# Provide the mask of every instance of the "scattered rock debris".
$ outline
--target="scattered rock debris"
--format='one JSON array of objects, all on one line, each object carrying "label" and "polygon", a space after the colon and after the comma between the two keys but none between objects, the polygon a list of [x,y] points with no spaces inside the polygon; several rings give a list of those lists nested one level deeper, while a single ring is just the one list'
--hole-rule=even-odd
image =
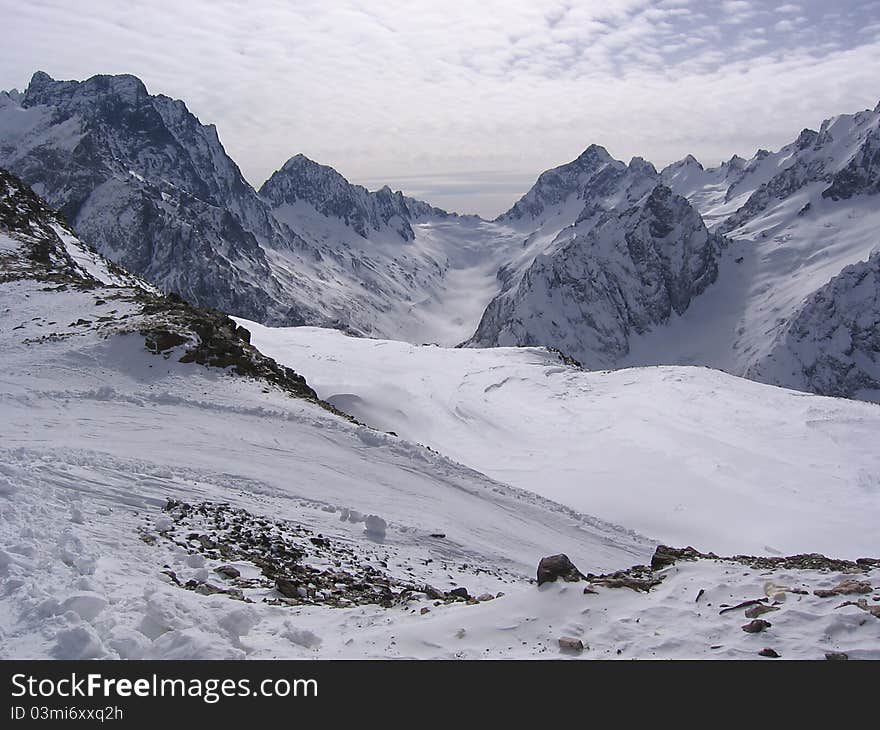
[{"label": "scattered rock debris", "polygon": [[870,582],[849,578],[841,581],[833,589],[819,589],[812,592],[819,597],[831,597],[841,595],[864,594],[870,593],[873,589]]},{"label": "scattered rock debris", "polygon": [[875,567],[880,566],[880,558],[860,558],[854,561],[830,558],[818,553],[801,554],[792,556],[750,556],[746,555],[720,556],[713,553],[701,553],[692,547],[676,548],[663,545],[659,545],[656,549],[651,561],[651,569],[658,570],[668,567],[680,560],[689,560],[708,559],[739,563],[760,570],[777,570],[781,569],[829,571],[845,573],[866,573]]},{"label": "scattered rock debris", "polygon": [[202,566],[208,561],[224,561],[212,570],[223,582],[222,586],[203,580],[190,580],[183,583],[172,570],[163,571],[171,583],[204,595],[220,594],[248,602],[258,600],[275,605],[320,605],[332,607],[347,607],[372,604],[388,608],[423,598],[446,603],[461,602],[474,603],[495,599],[494,595],[486,593],[475,600],[463,586],[447,591],[395,577],[378,566],[387,565],[386,561],[368,559],[347,544],[332,540],[295,523],[258,516],[225,503],[204,502],[195,505],[169,499],[164,509],[172,524],[163,524],[156,534],[144,532],[143,537],[148,544],[155,544],[158,538],[172,541],[190,554],[190,561],[197,560]]}]

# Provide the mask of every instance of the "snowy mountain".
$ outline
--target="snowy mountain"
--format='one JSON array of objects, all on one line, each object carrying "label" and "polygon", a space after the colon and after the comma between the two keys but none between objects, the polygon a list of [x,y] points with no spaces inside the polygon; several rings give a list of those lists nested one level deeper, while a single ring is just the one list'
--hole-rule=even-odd
[{"label": "snowy mountain", "polygon": [[700,217],[684,197],[674,195],[668,187],[658,184],[640,203],[619,212],[617,207],[602,211],[602,200],[590,199],[573,230],[574,236],[552,253],[537,255],[517,286],[499,295],[488,307],[470,344],[478,346],[553,345],[591,368],[611,366],[627,354],[629,338],[666,322],[673,313],[680,314],[717,278],[717,259],[725,239],[707,231]]},{"label": "snowy mountain", "polygon": [[148,94],[142,82],[133,76],[97,76],[81,83],[56,81],[38,71],[20,99],[0,93],[0,165],[14,171],[66,217],[78,234],[108,258],[165,290],[173,291],[192,301],[232,312],[246,311],[263,320],[291,321],[295,316],[279,314],[279,289],[260,243],[277,235],[275,223],[220,144],[215,128],[201,125],[180,102]]},{"label": "snowy mountain", "polygon": [[131,76],[97,76],[82,82],[57,81],[38,71],[24,94],[0,92],[0,165],[8,167],[64,213],[79,235],[112,260],[147,279],[162,290],[175,292],[191,302],[270,323],[334,326],[360,333],[441,338],[450,328],[458,342],[470,335],[485,301],[462,324],[436,315],[446,297],[462,299],[457,271],[488,266],[485,260],[474,261],[474,251],[485,246],[484,223],[477,218],[459,218],[386,188],[372,193],[348,183],[342,176],[301,156],[294,157],[262,187],[262,197],[244,180],[237,166],[226,154],[212,125],[202,125],[180,101],[148,94],[142,82]]},{"label": "snowy mountain", "polygon": [[710,225],[734,242],[720,259],[718,285],[710,289],[668,332],[649,337],[627,363],[668,362],[704,364],[772,383],[830,395],[877,399],[877,346],[874,334],[880,316],[873,287],[880,214],[878,147],[880,140],[880,107],[823,121],[818,132],[807,129],[792,143],[773,153],[761,149],[749,161],[737,157],[720,167],[704,170],[692,157],[662,170],[662,178],[672,189],[689,198]]},{"label": "snowy mountain", "polygon": [[273,270],[289,291],[306,297],[317,314],[307,321],[364,335],[396,337],[457,344],[471,333],[484,303],[473,305],[466,320],[449,312],[453,302],[471,294],[472,269],[492,269],[484,274],[491,282],[498,264],[489,251],[496,231],[480,218],[455,216],[386,188],[373,192],[349,182],[335,170],[297,154],[261,186],[259,195],[278,224],[298,232],[308,244],[308,250],[281,248],[266,249]]},{"label": "snowy mountain", "polygon": [[[605,443],[606,466],[626,455],[625,490],[612,474],[591,473],[587,491],[569,474],[559,495],[645,520],[649,511],[632,508],[634,494],[673,502],[667,535],[694,535],[712,500],[703,480],[719,482],[726,504],[767,519],[742,536],[728,523],[703,525],[700,541],[740,545],[812,545],[854,558],[873,537],[876,407],[801,395],[706,371],[670,368],[586,374],[545,350],[419,348],[310,329],[266,330],[159,294],[79,242],[62,219],[15,177],[0,171],[0,347],[4,354],[0,420],[0,657],[74,659],[388,658],[605,658],[702,657],[879,658],[880,627],[867,597],[880,579],[880,559],[831,559],[818,555],[725,557],[657,546],[657,541],[516,486],[564,476],[565,458],[557,451],[540,462],[519,445],[504,454],[504,436],[488,450],[465,444],[480,434],[480,417],[517,441],[581,453],[585,434],[547,421],[565,414],[570,397],[585,399],[568,416],[594,411],[600,432],[614,415],[625,419]],[[399,436],[358,423],[318,396],[298,373],[306,369],[321,379],[321,394],[373,421],[383,413],[408,435]],[[639,408],[652,399],[665,428],[647,427],[666,442],[650,446],[633,427]],[[559,581],[544,558],[564,551],[579,568]],[[655,478],[661,454],[675,473],[688,464],[688,482]],[[800,443],[805,459],[755,435],[756,423],[785,443]],[[476,458],[505,477],[494,479],[466,464]],[[760,636],[748,618],[773,613]],[[690,504],[700,518],[674,519]],[[717,419],[719,401],[735,420]],[[262,352],[264,344],[278,349],[276,361]],[[412,439],[456,453],[453,459]],[[311,356],[290,357],[292,344]],[[773,523],[774,504],[786,517]]]},{"label": "snowy mountain", "polygon": [[392,191],[387,186],[373,193],[361,186],[353,185],[331,167],[320,165],[300,154],[290,159],[263,184],[259,191],[260,196],[269,202],[276,218],[289,223],[294,230],[310,230],[315,214],[341,221],[364,239],[389,230],[406,242],[412,241],[415,237],[411,224],[418,220],[434,217],[446,218],[446,212]]},{"label": "snowy mountain", "polygon": [[880,109],[832,118],[776,152],[760,150],[749,159],[737,156],[715,168],[705,168],[691,155],[659,172],[641,157],[624,164],[595,144],[571,162],[543,173],[529,192],[495,222],[450,214],[386,188],[371,192],[301,155],[293,157],[255,192],[225,152],[213,126],[202,125],[181,102],[151,94],[132,76],[97,76],[82,82],[55,81],[38,71],[24,94],[0,92],[0,161],[63,212],[78,237],[133,273],[194,303],[271,325],[318,325],[366,336],[453,345],[544,345],[559,348],[591,367],[661,364],[705,365],[768,382],[827,394],[876,398],[875,300],[866,276],[853,275],[848,267],[870,272],[869,256],[877,249]]}]

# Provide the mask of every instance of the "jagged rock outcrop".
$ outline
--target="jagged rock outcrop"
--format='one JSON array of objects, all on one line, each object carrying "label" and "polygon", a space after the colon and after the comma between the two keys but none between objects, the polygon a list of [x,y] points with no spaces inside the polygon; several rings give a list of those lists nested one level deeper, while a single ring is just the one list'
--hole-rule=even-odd
[{"label": "jagged rock outcrop", "polygon": [[149,94],[141,81],[133,76],[96,76],[82,82],[56,80],[38,71],[20,99],[4,94],[0,100],[0,163],[15,172],[51,205],[57,207],[81,237],[94,245],[103,255],[167,291],[174,291],[194,302],[267,321],[302,322],[304,314],[282,300],[282,294],[260,243],[277,239],[280,229],[224,150],[213,126],[204,126],[178,101]]},{"label": "jagged rock outcrop", "polygon": [[875,128],[868,135],[863,144],[847,163],[844,167],[833,174],[830,185],[822,194],[824,198],[829,198],[833,200],[848,199],[856,195],[863,194],[871,195],[880,192],[880,130]]},{"label": "jagged rock outcrop", "polygon": [[72,284],[86,288],[102,284],[133,287],[148,292],[154,291],[149,285],[106,260],[90,247],[77,238],[63,216],[49,206],[16,176],[0,167],[0,283],[25,278],[56,282],[61,285]]},{"label": "jagged rock outcrop", "polygon": [[586,234],[579,235],[550,255],[538,255],[517,286],[493,300],[469,344],[474,346],[551,345],[593,368],[612,365],[627,352],[630,335],[643,332],[666,321],[673,312],[680,314],[717,278],[717,257],[725,241],[719,236],[709,233],[696,211],[680,196],[674,195],[667,186],[657,185],[641,204],[622,212],[606,211]]},{"label": "jagged rock outcrop", "polygon": [[866,261],[849,266],[808,298],[767,356],[753,367],[746,375],[757,380],[831,396],[880,400],[880,249]]}]

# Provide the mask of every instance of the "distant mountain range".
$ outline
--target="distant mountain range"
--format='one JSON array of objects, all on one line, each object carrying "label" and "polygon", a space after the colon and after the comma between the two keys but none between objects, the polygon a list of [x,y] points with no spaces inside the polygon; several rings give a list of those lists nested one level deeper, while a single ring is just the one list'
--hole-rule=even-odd
[{"label": "distant mountain range", "polygon": [[97,76],[82,82],[57,81],[38,71],[24,92],[0,92],[0,162],[63,214],[78,237],[133,274],[197,304],[273,325],[308,324],[343,329],[353,334],[453,345],[545,345],[558,348],[591,369],[640,364],[702,364],[766,382],[829,395],[880,401],[880,108],[829,119],[776,152],[760,150],[749,159],[735,156],[717,168],[705,168],[691,156],[660,171],[639,157],[625,165],[594,144],[572,162],[541,174],[533,188],[495,222],[452,214],[385,188],[373,193],[299,154],[291,158],[256,191],[223,149],[213,125],[203,125],[181,102],[148,93],[142,82],[133,76]]}]

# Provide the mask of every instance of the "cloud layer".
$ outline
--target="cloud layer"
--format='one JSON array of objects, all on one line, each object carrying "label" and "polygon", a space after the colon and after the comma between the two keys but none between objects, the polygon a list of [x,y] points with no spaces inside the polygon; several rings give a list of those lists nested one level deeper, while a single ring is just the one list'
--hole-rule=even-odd
[{"label": "cloud layer", "polygon": [[540,171],[572,159],[593,141],[605,145],[616,157],[645,156],[659,166],[691,153],[710,165],[737,153],[748,156],[759,146],[779,146],[829,115],[875,106],[880,95],[880,2],[806,2],[774,4],[757,0],[609,0],[578,2],[571,0],[458,0],[312,1],[155,0],[141,3],[0,0],[6,27],[0,47],[0,88],[22,87],[37,67],[58,78],[84,78],[97,73],[133,73],[144,80],[151,92],[182,98],[203,121],[217,123],[222,141],[256,186],[297,151],[334,167],[354,181],[374,185],[384,179],[450,208],[492,215],[507,207]]}]

